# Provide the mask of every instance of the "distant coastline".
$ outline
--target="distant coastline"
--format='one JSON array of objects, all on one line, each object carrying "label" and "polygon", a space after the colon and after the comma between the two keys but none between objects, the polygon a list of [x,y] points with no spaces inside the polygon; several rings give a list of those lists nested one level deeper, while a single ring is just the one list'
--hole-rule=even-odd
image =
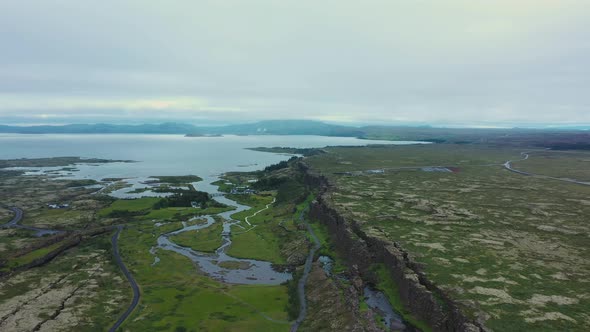
[{"label": "distant coastline", "polygon": [[221,134],[204,134],[192,133],[188,133],[190,134],[186,134],[185,137],[223,137],[223,135]]}]

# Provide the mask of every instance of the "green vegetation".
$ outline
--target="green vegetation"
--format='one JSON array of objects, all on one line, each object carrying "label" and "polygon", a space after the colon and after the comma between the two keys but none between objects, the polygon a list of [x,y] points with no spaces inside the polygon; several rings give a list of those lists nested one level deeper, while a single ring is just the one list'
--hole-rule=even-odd
[{"label": "green vegetation", "polygon": [[302,148],[280,147],[270,147],[272,148],[264,147],[257,147],[255,148],[249,148],[250,150],[264,152],[274,153],[291,154],[295,154],[305,156],[311,156],[323,153],[322,149],[312,148]]},{"label": "green vegetation", "polygon": [[274,197],[267,195],[227,195],[228,198],[234,200],[240,204],[246,205],[251,207],[250,209],[240,212],[232,214],[231,218],[238,220],[245,221],[245,218],[253,214],[257,211],[264,209],[267,205],[272,203]]},{"label": "green vegetation", "polygon": [[0,261],[13,254],[19,250],[28,246],[36,244],[40,239],[34,236],[34,232],[29,230],[10,228],[0,229]]},{"label": "green vegetation", "polygon": [[[287,285],[267,286],[228,285],[207,277],[187,258],[166,250],[155,249],[155,254],[161,259],[155,264],[150,249],[158,247],[156,242],[158,235],[182,228],[180,221],[186,221],[194,216],[219,213],[232,208],[207,203],[204,208],[163,206],[161,198],[142,198],[130,200],[117,200],[101,195],[87,195],[91,190],[71,190],[67,181],[39,181],[40,178],[18,177],[2,183],[4,192],[17,192],[18,196],[8,201],[10,205],[21,206],[26,211],[23,223],[68,229],[89,228],[117,223],[127,223],[119,238],[120,251],[124,261],[141,287],[142,294],[141,303],[123,328],[133,330],[207,330],[211,331],[244,330],[289,331],[288,305],[290,297]],[[82,244],[61,254],[57,258],[38,268],[26,271],[30,287],[20,284],[9,290],[3,286],[0,290],[0,299],[10,299],[18,295],[34,296],[36,290],[49,290],[50,302],[32,299],[24,312],[32,317],[30,331],[42,320],[49,319],[66,296],[71,296],[72,305],[67,300],[66,307],[71,313],[72,324],[85,330],[99,330],[112,324],[128,303],[131,295],[127,282],[113,263],[110,251],[110,236],[103,235],[83,240]],[[296,252],[306,252],[306,243],[302,232],[298,232],[292,219],[293,203],[285,203],[248,219],[257,227],[247,232],[253,234],[260,228],[262,236],[252,243],[260,257],[272,253],[271,262],[286,263]],[[200,251],[212,251],[221,245],[221,220],[213,225],[197,232],[188,232],[172,237],[173,241]],[[27,245],[38,243],[28,230],[1,229],[0,252],[23,249]],[[25,265],[59,248],[60,242],[2,261],[9,268]],[[262,195],[239,195],[239,200],[253,204],[253,209],[239,218],[245,218],[272,202],[275,191]],[[227,261],[219,264],[229,269],[247,269],[247,262]],[[55,202],[71,202],[69,209],[47,209],[47,204]],[[79,261],[78,265],[63,266],[61,260],[68,256],[68,264]],[[245,174],[240,176],[247,182],[258,175]],[[52,272],[57,263],[62,270],[60,275]],[[113,186],[112,191],[127,185],[122,182]],[[60,326],[69,327],[71,322],[59,321]],[[44,284],[45,276],[57,285]],[[26,310],[38,303],[38,307],[32,312]],[[42,307],[45,302],[50,303],[51,308]],[[62,284],[59,278],[65,277],[67,282]],[[196,219],[186,224],[203,222]],[[2,217],[7,218],[8,214],[3,212]],[[18,307],[16,302],[10,306]],[[73,259],[70,253],[76,253]]]},{"label": "green vegetation", "polygon": [[275,164],[265,167],[264,172],[271,172],[283,169],[288,168],[290,164],[294,161],[298,159],[298,157],[291,157],[290,159],[286,161],[282,161],[276,164]]},{"label": "green vegetation", "polygon": [[590,182],[590,151],[557,151],[533,150],[527,151],[529,155],[529,159],[513,162],[512,165],[515,168],[526,172],[555,177],[573,179],[585,182]]},{"label": "green vegetation", "polygon": [[144,197],[144,198],[125,200],[118,200],[114,202],[108,207],[103,209],[99,212],[99,216],[103,217],[117,215],[117,213],[135,213],[135,215],[140,215],[148,213],[150,209],[154,208],[154,205],[159,202],[162,198]]},{"label": "green vegetation", "polygon": [[124,181],[116,181],[116,182],[109,184],[99,192],[104,195],[108,195],[118,190],[119,190],[130,187],[132,186],[128,183]]},{"label": "green vegetation", "polygon": [[96,159],[95,158],[89,159],[84,159],[77,157],[55,157],[51,158],[40,158],[20,159],[16,159],[0,160],[0,168],[19,167],[51,167],[68,166],[76,164],[97,164],[101,163],[124,162],[132,162],[130,161],[122,160],[118,160]]},{"label": "green vegetation", "polygon": [[157,203],[154,204],[154,208],[158,209],[170,207],[190,207],[194,204],[196,204],[202,208],[206,207],[208,204],[213,205],[222,206],[214,201],[212,201],[209,196],[208,193],[194,190],[177,190],[174,194],[168,197],[160,199]]},{"label": "green vegetation", "polygon": [[[261,210],[266,208],[266,205],[272,203],[272,197],[256,195],[235,195],[231,197],[241,204],[252,206],[249,210],[234,214],[231,217],[237,220],[243,220],[247,217],[252,226],[242,223],[246,230],[241,229],[237,227],[232,227],[232,244],[227,253],[231,256],[238,258],[250,258],[269,261],[275,263],[282,264],[286,262],[285,258],[281,255],[280,244],[282,231],[278,227],[278,222],[273,217],[274,212],[273,209]],[[252,217],[257,211],[262,211],[256,215]]]},{"label": "green vegetation", "polygon": [[[0,326],[5,331],[32,330],[39,324],[48,329],[69,327],[83,331],[101,331],[112,324],[128,304],[130,290],[128,284],[122,277],[118,268],[112,260],[110,249],[110,238],[107,234],[89,239],[78,246],[68,250],[47,264],[40,267],[17,273],[4,280],[0,288],[0,305],[6,314]],[[67,314],[68,319],[64,322],[58,318],[54,320],[49,318],[53,315],[60,317]],[[37,249],[27,260],[42,252]],[[21,305],[27,303],[26,307]],[[62,302],[64,307],[60,308]]]},{"label": "green vegetation", "polygon": [[[187,217],[223,212],[232,209],[213,201],[206,204],[200,204],[205,208],[194,208],[190,207],[190,200],[204,197],[200,193],[198,197],[182,194],[184,198],[161,198],[147,197],[129,200],[117,200],[108,207],[101,210],[98,215],[102,217],[125,218],[131,218],[137,220],[181,220]],[[184,204],[187,199],[189,200],[188,208]],[[175,205],[181,205],[177,208]],[[209,197],[206,201],[209,202]]]},{"label": "green vegetation", "polygon": [[299,316],[301,303],[298,290],[298,285],[300,280],[302,276],[302,273],[296,272],[291,280],[287,281],[286,284],[288,291],[288,304],[286,308],[288,315],[289,319],[292,321],[296,320]]},{"label": "green vegetation", "polygon": [[326,256],[330,257],[333,261],[332,273],[337,274],[345,272],[347,269],[346,262],[345,258],[338,254],[336,250],[335,245],[330,239],[329,231],[327,227],[316,220],[310,220],[309,223],[316,236],[320,242],[321,246],[315,255],[320,256]]},{"label": "green vegetation", "polygon": [[23,220],[21,223],[25,225],[32,225],[37,227],[46,228],[73,229],[80,228],[90,225],[99,226],[94,223],[94,216],[95,212],[91,209],[57,209],[44,208],[31,211],[25,215]]},{"label": "green vegetation", "polygon": [[15,257],[13,259],[9,259],[5,267],[0,270],[12,270],[21,266],[27,265],[40,258],[41,258],[55,250],[59,248],[63,244],[60,242],[41,248],[32,251],[26,254],[21,256]]},{"label": "green vegetation", "polygon": [[204,252],[213,252],[222,245],[222,240],[221,234],[223,230],[223,224],[221,221],[217,221],[212,225],[203,229],[183,232],[174,236],[170,237],[173,242],[181,246],[191,248],[194,250]]},{"label": "green vegetation", "polygon": [[219,191],[229,193],[233,188],[238,187],[248,187],[258,180],[258,178],[263,174],[260,172],[229,172],[224,174],[222,179],[215,182],[212,184],[219,186]]},{"label": "green vegetation", "polygon": [[82,180],[72,180],[68,182],[67,186],[70,187],[78,187],[89,186],[98,184],[99,183],[95,180],[91,179],[84,179]]},{"label": "green vegetation", "polygon": [[[489,317],[484,325],[495,330],[533,330],[537,331],[578,330],[586,326],[590,303],[586,276],[590,274],[590,240],[586,235],[590,231],[584,217],[590,213],[588,202],[590,187],[532,176],[524,176],[507,171],[501,165],[507,160],[519,160],[521,149],[466,145],[433,145],[429,146],[376,146],[364,148],[328,148],[326,154],[311,157],[305,160],[313,169],[328,177],[333,185],[328,202],[349,219],[356,220],[363,234],[383,241],[395,242],[410,253],[432,282],[460,305],[470,317]],[[544,151],[541,155],[532,154],[528,160],[513,163],[515,168],[560,177],[590,178],[589,169],[581,167],[586,161],[585,154]],[[424,171],[424,166],[440,166],[453,167],[454,172]],[[382,169],[384,173],[349,176],[346,172],[371,170]],[[382,286],[383,290],[394,289],[392,285]]]},{"label": "green vegetation", "polygon": [[244,232],[231,237],[234,239],[230,248],[227,253],[232,257],[241,258],[250,258],[268,261],[279,264],[283,264],[286,262],[285,258],[281,255],[280,248],[280,240],[276,235],[272,233],[271,229],[267,227],[258,227],[253,231]]},{"label": "green vegetation", "polygon": [[[288,331],[290,326],[286,321],[287,317],[285,310],[288,297],[286,286],[270,286],[228,285],[217,282],[199,274],[193,263],[186,257],[164,250],[158,250],[157,254],[162,260],[152,267],[153,257],[149,252],[150,247],[155,245],[155,235],[170,231],[144,224],[135,229],[125,230],[121,235],[121,253],[142,288],[142,302],[122,328],[133,330],[189,330],[193,329],[210,331],[243,330]],[[265,316],[272,318],[278,322],[269,321]]]},{"label": "green vegetation", "polygon": [[232,244],[228,251],[228,255],[239,258],[251,258],[268,261],[278,264],[283,264],[295,262],[300,263],[300,258],[305,256],[307,251],[307,243],[302,232],[298,232],[295,226],[298,215],[294,214],[295,206],[294,202],[270,205],[273,200],[273,196],[251,195],[231,195],[230,198],[235,200],[241,204],[252,206],[249,210],[234,214],[231,218],[244,221],[247,216],[251,227],[244,222],[240,224],[247,229],[243,229],[235,226],[232,229]]},{"label": "green vegetation", "polygon": [[228,211],[234,208],[230,207],[208,207],[204,209],[196,208],[172,207],[155,210],[150,210],[147,214],[136,217],[137,220],[150,220],[173,221],[183,221],[191,217],[204,215],[211,214],[215,214]]},{"label": "green vegetation", "polygon": [[153,178],[157,179],[161,182],[175,185],[188,184],[196,182],[199,182],[203,180],[201,177],[194,175],[186,175],[184,176],[154,176],[150,177]]},{"label": "green vegetation", "polygon": [[405,307],[399,295],[399,291],[397,285],[388,272],[386,267],[382,264],[376,264],[374,267],[374,271],[378,277],[379,283],[375,286],[386,295],[390,303],[395,310],[396,311],[401,314],[405,321],[409,322],[410,324],[424,332],[432,331],[432,329],[426,324],[412,315]]}]

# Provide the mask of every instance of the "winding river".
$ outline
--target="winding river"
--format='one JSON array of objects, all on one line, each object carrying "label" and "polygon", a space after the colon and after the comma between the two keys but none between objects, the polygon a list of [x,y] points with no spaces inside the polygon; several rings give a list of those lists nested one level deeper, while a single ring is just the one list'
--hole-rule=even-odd
[{"label": "winding river", "polygon": [[[91,135],[40,135],[0,134],[1,158],[35,158],[65,156],[78,156],[84,158],[99,158],[115,160],[134,160],[134,163],[76,164],[75,169],[59,167],[36,167],[24,168],[32,175],[44,174],[63,179],[91,179],[99,181],[106,179],[121,179],[125,186],[108,193],[115,198],[137,198],[145,196],[162,196],[166,194],[150,192],[152,176],[197,174],[204,180],[193,185],[198,189],[215,195],[214,199],[236,209],[216,215],[224,219],[221,246],[213,253],[199,252],[173,243],[170,236],[185,232],[210,227],[214,222],[214,215],[203,216],[208,222],[198,225],[186,226],[179,230],[159,236],[157,245],[149,251],[155,256],[154,264],[158,264],[157,250],[174,251],[187,257],[195,262],[203,272],[220,281],[239,284],[279,284],[292,278],[290,273],[278,272],[273,269],[270,262],[248,259],[240,259],[229,256],[227,250],[231,244],[231,227],[247,227],[247,231],[256,229],[232,219],[230,215],[251,208],[219,195],[218,187],[211,183],[219,179],[219,174],[232,171],[255,171],[289,158],[289,155],[253,151],[247,148],[282,146],[305,148],[345,145],[358,146],[369,144],[412,144],[417,142],[370,141],[347,137],[295,136],[235,136],[187,138],[180,135]],[[244,269],[225,269],[220,263],[232,261]]]},{"label": "winding river", "polygon": [[[241,227],[240,221],[231,218],[231,215],[250,209],[250,207],[239,203],[224,196],[215,195],[214,199],[223,204],[234,207],[236,209],[217,214],[215,214],[223,219],[222,244],[214,253],[208,253],[196,251],[190,248],[184,247],[174,243],[169,237],[185,232],[204,229],[211,226],[216,222],[213,215],[207,215],[196,218],[199,219],[206,219],[206,223],[188,226],[185,222],[182,229],[167,233],[160,236],[157,241],[159,249],[174,251],[190,259],[199,265],[200,270],[204,272],[211,277],[223,282],[235,284],[255,284],[276,285],[292,279],[291,273],[274,271],[270,262],[251,259],[242,259],[231,257],[226,253],[232,242],[231,237],[232,226]],[[207,192],[210,194],[220,194],[216,186],[210,185],[200,185],[199,189]],[[241,268],[237,269],[224,268],[219,264],[223,262],[237,262]],[[206,184],[216,181],[215,177],[214,179],[207,179]],[[253,215],[257,214],[260,211],[255,211]]]}]

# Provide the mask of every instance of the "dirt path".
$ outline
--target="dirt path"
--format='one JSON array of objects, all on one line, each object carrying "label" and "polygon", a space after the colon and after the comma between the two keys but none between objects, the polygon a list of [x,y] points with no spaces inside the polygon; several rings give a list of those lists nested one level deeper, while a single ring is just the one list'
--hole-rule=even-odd
[{"label": "dirt path", "polygon": [[251,225],[250,221],[249,223],[249,218],[254,217],[260,213],[261,212],[266,210],[270,208],[270,206],[276,202],[276,198],[273,198],[273,201],[270,203],[266,205],[266,207],[258,211],[257,211],[253,214],[245,218],[245,221],[250,227]]}]

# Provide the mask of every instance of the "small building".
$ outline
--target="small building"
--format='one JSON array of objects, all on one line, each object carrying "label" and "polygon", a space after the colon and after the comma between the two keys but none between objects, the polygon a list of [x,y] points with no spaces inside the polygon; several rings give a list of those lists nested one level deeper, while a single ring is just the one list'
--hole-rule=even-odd
[{"label": "small building", "polygon": [[65,203],[63,204],[59,204],[55,203],[57,204],[48,204],[48,207],[51,209],[66,209],[70,207],[70,205]]},{"label": "small building", "polygon": [[236,187],[231,190],[231,194],[242,195],[246,194],[247,195],[256,193],[256,191],[247,187]]}]

